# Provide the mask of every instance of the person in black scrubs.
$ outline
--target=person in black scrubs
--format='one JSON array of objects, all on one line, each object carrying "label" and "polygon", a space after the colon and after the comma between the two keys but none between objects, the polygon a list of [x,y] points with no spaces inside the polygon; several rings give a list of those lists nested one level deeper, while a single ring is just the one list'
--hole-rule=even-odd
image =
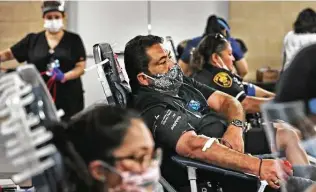
[{"label": "person in black scrubs", "polygon": [[226,93],[234,97],[239,100],[242,104],[246,112],[251,113],[255,113],[260,112],[260,105],[274,97],[274,94],[256,86],[250,83],[244,82],[242,78],[236,74],[231,71],[233,64],[234,58],[232,53],[232,49],[229,42],[225,37],[220,34],[211,34],[206,36],[205,36],[197,47],[193,52],[193,56],[191,61],[190,66],[194,72],[192,76],[194,79],[211,87],[215,89]]},{"label": "person in black scrubs", "polygon": [[71,116],[82,110],[84,107],[84,103],[82,83],[80,77],[84,72],[86,56],[84,45],[79,35],[74,33],[69,32],[63,29],[63,20],[65,16],[64,7],[59,1],[43,1],[42,10],[45,30],[38,33],[33,33],[27,34],[24,38],[8,49],[0,53],[1,62],[15,59],[19,62],[26,62],[35,65],[42,74],[43,78],[46,82],[53,98],[58,109],[63,109],[65,113],[63,120],[69,120]]}]

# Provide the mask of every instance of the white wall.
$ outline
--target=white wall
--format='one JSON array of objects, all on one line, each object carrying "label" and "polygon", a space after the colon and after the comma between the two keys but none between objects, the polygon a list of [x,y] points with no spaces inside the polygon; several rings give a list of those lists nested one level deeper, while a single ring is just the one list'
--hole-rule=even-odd
[{"label": "white wall", "polygon": [[[116,51],[123,51],[124,47],[128,40],[139,34],[148,35],[148,26],[147,1],[72,1],[67,3],[68,17],[68,29],[80,34],[85,44],[88,55],[92,55],[92,46],[97,43],[104,42],[115,44],[113,48]],[[210,14],[215,14],[227,19],[228,17],[229,1],[151,1],[151,14],[152,34],[162,36],[172,36],[176,45],[182,40],[197,36],[203,33],[207,18]],[[83,81],[85,93],[86,106],[104,98],[103,91],[100,84],[97,79],[97,75],[96,71],[87,72],[83,77]],[[87,67],[94,65],[94,59],[87,59]],[[121,57],[120,61],[123,62]]]},{"label": "white wall", "polygon": [[76,2],[71,2],[70,6],[75,5],[75,15],[69,15],[69,23],[72,29],[79,33],[84,40],[87,51],[88,54],[92,54],[92,46],[97,43],[106,42],[111,44],[116,44],[112,49],[119,51],[123,51],[124,48],[127,41],[136,35],[141,34],[147,34],[147,3],[144,1],[80,1]]},{"label": "white wall", "polygon": [[172,37],[176,45],[183,40],[198,36],[203,34],[207,19],[211,14],[215,14],[226,19],[228,18],[229,6],[229,1],[153,1],[151,3],[152,11],[152,34],[158,35],[163,37],[170,36]]}]

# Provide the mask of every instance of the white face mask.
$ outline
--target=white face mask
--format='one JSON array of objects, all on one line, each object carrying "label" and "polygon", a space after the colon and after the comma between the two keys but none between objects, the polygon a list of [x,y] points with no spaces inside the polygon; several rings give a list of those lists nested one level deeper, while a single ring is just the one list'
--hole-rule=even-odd
[{"label": "white face mask", "polygon": [[122,183],[114,188],[110,188],[108,192],[119,192],[123,191],[128,192],[146,192],[148,186],[155,187],[159,181],[160,175],[160,170],[159,165],[154,165],[147,169],[148,170],[141,174],[135,174],[128,172],[120,172],[119,174],[122,179]]},{"label": "white face mask", "polygon": [[146,187],[150,186],[154,188],[158,186],[160,175],[160,167],[162,155],[161,149],[157,149],[155,153],[155,157],[154,157],[150,167],[148,167],[146,171],[140,174],[136,174],[128,171],[121,172],[119,171],[115,168],[105,162],[102,162],[104,168],[108,169],[112,172],[117,174],[121,177],[122,181],[120,185],[115,187],[108,190],[110,192],[122,192],[120,191],[129,192],[144,192],[148,191]]},{"label": "white face mask", "polygon": [[59,31],[60,31],[60,30],[63,26],[63,20],[61,19],[55,19],[51,20],[44,20],[44,28],[48,30],[50,32],[55,33]]}]

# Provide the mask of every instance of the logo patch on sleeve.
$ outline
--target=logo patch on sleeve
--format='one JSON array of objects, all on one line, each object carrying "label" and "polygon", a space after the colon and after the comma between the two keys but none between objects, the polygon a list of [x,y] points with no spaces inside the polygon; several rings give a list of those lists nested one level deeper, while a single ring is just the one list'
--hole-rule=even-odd
[{"label": "logo patch on sleeve", "polygon": [[225,72],[221,72],[217,73],[213,79],[214,82],[218,85],[222,87],[228,88],[232,86],[232,78]]}]

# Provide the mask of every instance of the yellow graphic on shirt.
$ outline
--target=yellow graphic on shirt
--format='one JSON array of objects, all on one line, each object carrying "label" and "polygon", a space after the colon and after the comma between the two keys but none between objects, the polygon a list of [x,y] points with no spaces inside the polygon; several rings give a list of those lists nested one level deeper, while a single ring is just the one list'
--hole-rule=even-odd
[{"label": "yellow graphic on shirt", "polygon": [[232,78],[225,72],[221,72],[217,73],[213,79],[214,82],[218,85],[222,87],[228,88],[232,86]]}]

